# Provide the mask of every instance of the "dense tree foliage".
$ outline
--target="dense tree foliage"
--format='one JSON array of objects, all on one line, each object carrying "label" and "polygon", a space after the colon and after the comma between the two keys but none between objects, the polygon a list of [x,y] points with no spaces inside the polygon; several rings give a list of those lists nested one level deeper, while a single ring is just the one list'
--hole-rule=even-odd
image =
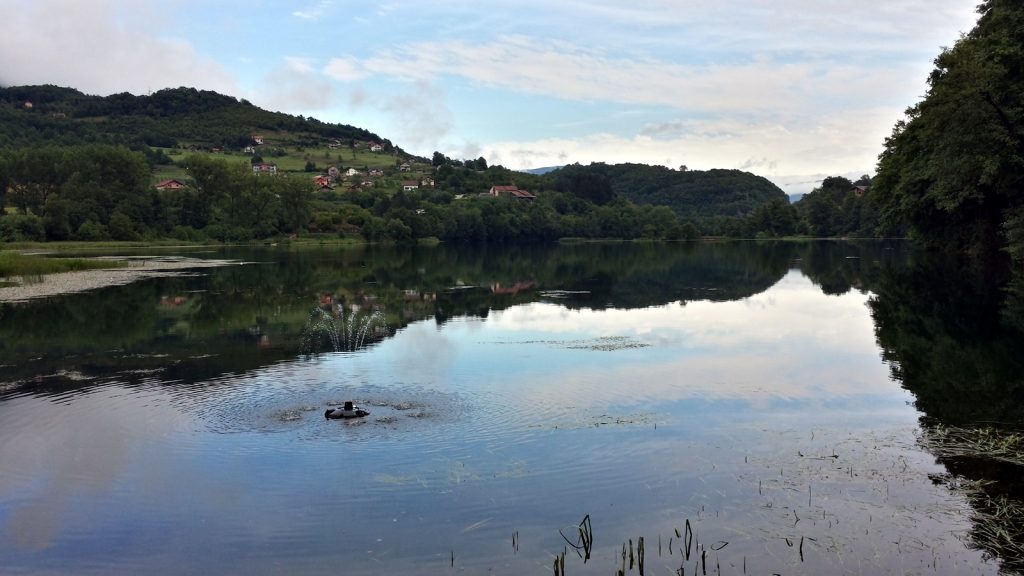
[{"label": "dense tree foliage", "polygon": [[576,164],[560,168],[545,175],[556,189],[572,191],[600,204],[608,203],[612,194],[638,204],[668,206],[681,218],[688,220],[704,220],[716,217],[733,217],[740,218],[748,216],[759,206],[773,200],[787,200],[786,193],[765,178],[737,170],[674,170],[666,167],[637,164],[616,164],[595,163],[588,166]]},{"label": "dense tree foliage", "polygon": [[143,147],[172,147],[177,144],[194,143],[240,148],[250,144],[254,131],[287,131],[312,142],[324,138],[370,140],[383,140],[372,132],[346,125],[324,123],[314,119],[263,110],[246,101],[212,92],[188,88],[163,89],[150,95],[115,94],[105,97],[86,95],[74,89],[46,85],[0,88],[0,146],[77,145],[91,143],[121,144],[137,149]]},{"label": "dense tree foliage", "polygon": [[1024,176],[1024,5],[1014,0],[986,0],[978,6],[981,15],[975,28],[936,58],[925,99],[907,110],[906,118],[897,123],[880,158],[875,185],[884,220],[889,223],[906,222],[919,240],[931,245],[986,253],[1002,246],[1021,258],[1024,254],[1024,195],[1020,194]]},{"label": "dense tree foliage", "polygon": [[[816,237],[848,236],[853,237],[874,237],[885,231],[879,229],[878,209],[873,201],[872,178],[865,174],[855,182],[843,177],[833,176],[825,178],[820,186],[802,197],[795,205],[800,221],[800,231],[805,234]],[[898,235],[900,231],[889,231]]]}]

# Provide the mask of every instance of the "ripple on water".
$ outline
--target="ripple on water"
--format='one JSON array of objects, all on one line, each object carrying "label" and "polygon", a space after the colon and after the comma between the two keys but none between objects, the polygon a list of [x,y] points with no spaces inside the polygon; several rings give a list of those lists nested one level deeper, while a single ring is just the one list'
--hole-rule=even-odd
[{"label": "ripple on water", "polygon": [[[372,378],[361,378],[348,385],[329,384],[311,375],[306,364],[282,363],[248,375],[228,375],[198,383],[164,383],[172,387],[173,401],[179,409],[192,415],[203,430],[216,433],[288,433],[303,438],[327,438],[365,439],[412,432],[428,436],[464,419],[470,408],[460,395],[412,385],[383,386],[371,383]],[[348,400],[371,412],[367,417],[348,420],[327,420],[323,414],[327,409],[343,405]]]}]

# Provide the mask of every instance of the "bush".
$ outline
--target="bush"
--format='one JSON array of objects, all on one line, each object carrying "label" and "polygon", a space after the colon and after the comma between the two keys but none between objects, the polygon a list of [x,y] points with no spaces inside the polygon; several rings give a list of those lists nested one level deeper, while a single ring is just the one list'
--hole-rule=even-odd
[{"label": "bush", "polygon": [[74,236],[75,240],[88,241],[99,241],[108,239],[109,235],[106,227],[92,220],[88,220],[80,225]]},{"label": "bush", "polygon": [[117,212],[112,215],[108,226],[108,230],[112,238],[116,240],[136,240],[140,238],[130,217],[121,212]]},{"label": "bush", "polygon": [[183,241],[200,242],[206,240],[206,235],[201,231],[197,230],[190,226],[183,226],[179,225],[173,227],[170,233],[170,237],[174,239]]},{"label": "bush", "polygon": [[43,222],[39,217],[32,215],[11,214],[0,217],[0,239],[11,242],[20,241],[41,241],[45,240],[45,228]]}]

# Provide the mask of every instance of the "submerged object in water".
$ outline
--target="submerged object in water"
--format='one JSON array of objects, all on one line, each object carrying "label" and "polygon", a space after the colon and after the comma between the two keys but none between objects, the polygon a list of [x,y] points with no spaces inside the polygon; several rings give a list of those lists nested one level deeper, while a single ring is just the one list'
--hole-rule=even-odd
[{"label": "submerged object in water", "polygon": [[325,412],[325,418],[330,419],[346,419],[364,417],[370,414],[369,412],[361,408],[355,407],[352,401],[346,401],[343,407],[339,408],[328,408]]}]

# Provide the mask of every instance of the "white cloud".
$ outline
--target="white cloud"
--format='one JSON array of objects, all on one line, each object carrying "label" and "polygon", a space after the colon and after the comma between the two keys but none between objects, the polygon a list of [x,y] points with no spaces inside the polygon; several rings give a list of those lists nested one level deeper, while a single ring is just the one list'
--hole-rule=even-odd
[{"label": "white cloud", "polygon": [[285,56],[284,59],[286,67],[291,70],[303,74],[308,74],[313,72],[313,65],[311,59],[303,57]]},{"label": "white cloud", "polygon": [[448,107],[446,94],[440,87],[425,80],[417,80],[411,86],[411,90],[390,98],[381,108],[390,115],[392,121],[391,132],[397,135],[397,142],[411,150],[424,152],[437,149],[440,142],[452,129],[452,114]]},{"label": "white cloud", "polygon": [[[191,86],[236,95],[238,90],[234,76],[219,63],[198,53],[186,40],[154,36],[152,22],[157,9],[155,3],[143,2],[133,3],[131,10],[125,10],[123,4],[113,1],[79,2],[67,0],[16,1],[6,3],[0,28],[0,84],[9,85],[53,83],[76,88],[85,92],[104,95],[124,91],[140,94],[168,87]],[[173,26],[160,26],[159,30],[174,30]]]},{"label": "white cloud", "polygon": [[342,82],[351,82],[361,80],[367,76],[366,72],[362,67],[358,60],[353,57],[339,57],[330,59],[324,67],[323,73],[328,76]]},{"label": "white cloud", "polygon": [[331,0],[323,0],[318,3],[301,10],[294,11],[292,15],[298,18],[308,20],[316,20],[320,19],[333,3]]},{"label": "white cloud", "polygon": [[328,109],[334,102],[335,87],[315,70],[311,61],[303,58],[285,57],[282,64],[273,68],[263,79],[262,88],[251,97],[252,102],[265,108],[293,113],[307,113]]},{"label": "white cloud", "polygon": [[897,98],[904,102],[920,91],[928,64],[882,67],[843,65],[814,60],[795,62],[760,55],[735,62],[703,65],[681,64],[645,57],[624,57],[569,44],[519,36],[508,36],[476,45],[462,40],[416,43],[381,52],[367,59],[360,68],[352,59],[339,60],[336,77],[346,79],[370,72],[384,76],[406,80],[446,77],[463,78],[479,86],[514,93],[555,97],[563,100],[668,107],[692,113],[727,113],[740,116],[822,113],[852,105]]}]

